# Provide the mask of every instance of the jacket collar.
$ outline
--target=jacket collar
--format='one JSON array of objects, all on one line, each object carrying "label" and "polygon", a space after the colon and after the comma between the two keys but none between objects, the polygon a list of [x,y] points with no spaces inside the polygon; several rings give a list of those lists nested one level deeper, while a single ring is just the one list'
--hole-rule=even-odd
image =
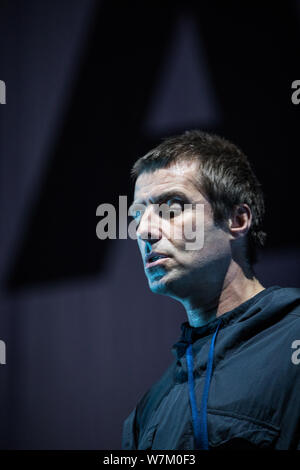
[{"label": "jacket collar", "polygon": [[198,327],[192,327],[187,320],[181,324],[181,336],[178,342],[173,345],[171,351],[176,358],[179,358],[183,356],[189,343],[193,343],[201,338],[205,338],[214,332],[221,317],[222,321],[222,328],[228,325],[239,321],[245,312],[255,303],[269,293],[276,289],[280,289],[280,286],[273,286],[263,290],[238,306],[216,318],[205,325]]}]

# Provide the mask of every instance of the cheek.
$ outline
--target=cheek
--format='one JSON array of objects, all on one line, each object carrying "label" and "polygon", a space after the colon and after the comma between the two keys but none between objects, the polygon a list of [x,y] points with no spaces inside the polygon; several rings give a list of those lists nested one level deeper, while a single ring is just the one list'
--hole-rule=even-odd
[{"label": "cheek", "polygon": [[169,223],[169,227],[170,239],[175,246],[179,247],[183,247],[185,243],[185,234],[186,230],[183,218],[182,216],[178,216]]},{"label": "cheek", "polygon": [[229,239],[227,233],[220,228],[216,228],[213,224],[212,226],[208,227],[206,231],[206,238],[204,244],[204,248],[208,254],[212,254],[216,258],[220,258],[224,256],[229,254],[231,252]]},{"label": "cheek", "polygon": [[182,215],[176,219],[174,226],[174,233],[177,239],[181,239],[184,242],[193,242],[196,238],[200,239],[204,239],[205,231],[206,233],[206,228],[204,222],[204,213],[200,211],[196,213],[194,212],[187,212]]}]

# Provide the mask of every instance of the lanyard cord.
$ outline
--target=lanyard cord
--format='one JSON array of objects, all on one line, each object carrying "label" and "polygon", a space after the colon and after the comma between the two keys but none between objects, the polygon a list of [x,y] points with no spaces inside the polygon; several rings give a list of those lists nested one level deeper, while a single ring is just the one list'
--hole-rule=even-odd
[{"label": "lanyard cord", "polygon": [[198,414],[195,392],[194,375],[193,373],[194,365],[192,349],[192,344],[190,343],[186,351],[186,355],[188,371],[188,380],[189,394],[191,407],[196,449],[202,449],[209,450],[207,423],[207,408],[208,396],[212,374],[215,340],[222,320],[220,319],[211,341],[208,358],[205,381],[200,410],[200,414]]}]

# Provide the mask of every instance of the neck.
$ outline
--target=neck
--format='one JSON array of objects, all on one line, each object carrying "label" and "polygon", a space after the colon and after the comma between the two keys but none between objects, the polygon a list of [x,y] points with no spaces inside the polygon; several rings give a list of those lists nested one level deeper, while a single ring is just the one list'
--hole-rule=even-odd
[{"label": "neck", "polygon": [[193,327],[198,327],[206,324],[225,313],[235,308],[260,292],[265,289],[255,277],[250,278],[246,277],[239,265],[233,263],[227,273],[223,283],[222,288],[216,288],[216,284],[206,286],[194,295],[185,298],[182,302],[186,311],[189,323]]}]

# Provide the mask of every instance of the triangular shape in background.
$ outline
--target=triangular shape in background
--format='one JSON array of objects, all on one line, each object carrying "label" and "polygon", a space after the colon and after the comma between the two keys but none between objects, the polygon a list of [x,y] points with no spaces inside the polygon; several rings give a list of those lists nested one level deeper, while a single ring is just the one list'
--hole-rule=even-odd
[{"label": "triangular shape in background", "polygon": [[163,133],[188,127],[215,127],[220,123],[221,113],[214,92],[205,55],[204,48],[201,44],[201,39],[197,24],[191,15],[180,15],[175,26],[174,31],[165,55],[165,59],[158,74],[158,81],[145,119],[144,132],[148,135],[159,135]]}]

